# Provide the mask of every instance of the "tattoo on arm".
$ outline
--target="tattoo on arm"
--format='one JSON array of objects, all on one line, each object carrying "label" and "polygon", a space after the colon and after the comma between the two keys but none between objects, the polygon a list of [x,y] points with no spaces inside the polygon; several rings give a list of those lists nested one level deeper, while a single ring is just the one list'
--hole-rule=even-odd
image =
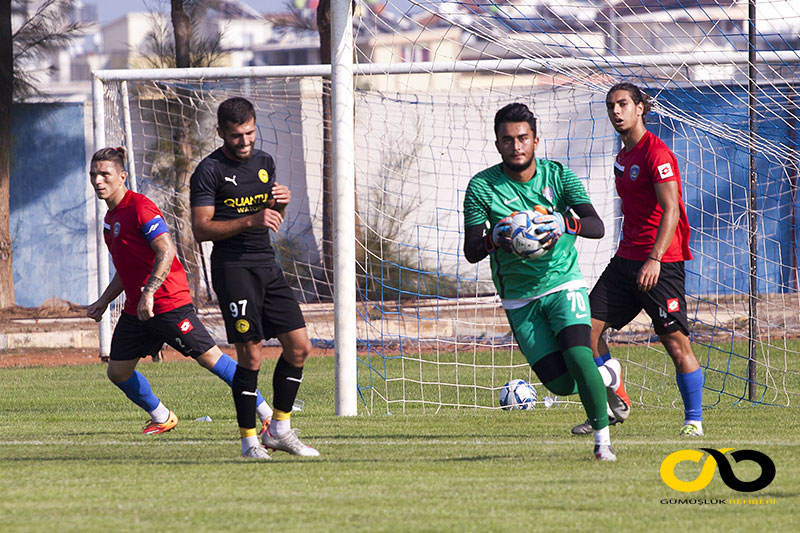
[{"label": "tattoo on arm", "polygon": [[151,274],[147,281],[145,286],[143,292],[147,292],[153,294],[158,290],[165,280],[167,276],[160,277],[155,274]]},{"label": "tattoo on arm", "polygon": [[158,249],[156,251],[153,270],[145,285],[143,292],[147,292],[153,294],[158,290],[165,280],[169,271],[171,264],[171,260],[168,253],[164,250]]}]

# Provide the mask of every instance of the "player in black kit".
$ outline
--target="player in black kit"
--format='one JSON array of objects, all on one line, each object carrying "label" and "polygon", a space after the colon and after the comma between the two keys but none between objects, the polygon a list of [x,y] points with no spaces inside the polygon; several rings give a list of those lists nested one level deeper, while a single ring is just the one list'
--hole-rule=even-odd
[{"label": "player in black kit", "polygon": [[232,387],[242,441],[243,453],[258,444],[255,422],[256,389],[261,360],[261,340],[277,337],[283,349],[273,374],[273,417],[262,436],[263,447],[302,456],[318,456],[317,450],[301,442],[290,424],[290,414],[302,379],[303,367],[311,349],[302,312],[277,262],[268,230],[277,231],[283,219],[284,211],[292,196],[287,186],[276,184],[274,160],[271,155],[254,147],[256,139],[256,113],[251,101],[236,96],[225,101],[218,108],[218,133],[224,144],[201,161],[191,178],[191,208],[193,233],[198,241],[214,241],[211,261],[212,281],[224,319],[228,341],[236,346],[238,365]]}]

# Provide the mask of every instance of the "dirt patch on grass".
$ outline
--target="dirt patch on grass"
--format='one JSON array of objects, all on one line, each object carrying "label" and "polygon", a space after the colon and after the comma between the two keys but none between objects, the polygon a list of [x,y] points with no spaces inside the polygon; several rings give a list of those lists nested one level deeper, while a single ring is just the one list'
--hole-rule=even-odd
[{"label": "dirt patch on grass", "polygon": [[13,349],[0,351],[0,368],[9,368],[66,366],[101,363],[96,350],[88,349],[48,349],[27,348],[23,349]]},{"label": "dirt patch on grass", "polygon": [[0,309],[0,333],[36,332],[49,331],[66,331],[80,329],[89,329],[97,327],[96,323],[86,316],[86,307],[54,297],[49,299],[42,305],[38,307],[30,307],[16,306]]},{"label": "dirt patch on grass", "polygon": [[[0,333],[26,333],[56,331],[87,330],[94,330],[98,327],[95,321],[86,317],[86,307],[56,298],[52,298],[40,306],[35,308],[18,306],[0,309]],[[34,348],[26,347],[0,350],[0,368],[23,367],[44,367],[95,364],[103,364],[99,356],[99,348]],[[166,344],[161,353],[165,361],[191,361]],[[264,359],[277,359],[281,352],[280,346],[264,346],[262,352]],[[311,356],[329,356],[333,354],[333,348],[313,347]],[[220,346],[224,352],[236,359],[236,354],[233,346]],[[150,362],[150,357],[144,360]]]},{"label": "dirt patch on grass", "polygon": [[[0,368],[19,368],[65,366],[97,364],[105,364],[100,360],[98,350],[94,349],[84,349],[62,348],[56,349],[31,348],[13,349],[0,351]],[[164,361],[191,361],[191,358],[185,357],[170,347],[166,347],[162,352]],[[262,350],[263,358],[268,359],[277,359],[280,355],[281,347],[265,346]],[[324,356],[333,356],[333,350],[314,348],[311,353],[311,357]],[[223,351],[236,359],[235,348],[222,346]],[[151,362],[151,358],[146,358],[142,362]]]}]

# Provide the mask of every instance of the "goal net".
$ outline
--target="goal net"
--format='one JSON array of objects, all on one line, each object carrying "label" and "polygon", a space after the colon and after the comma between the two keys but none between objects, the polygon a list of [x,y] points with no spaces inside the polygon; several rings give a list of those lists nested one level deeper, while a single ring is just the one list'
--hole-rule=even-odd
[{"label": "goal net", "polygon": [[[493,115],[512,100],[526,103],[538,117],[541,141],[536,156],[561,161],[577,173],[607,227],[602,240],[577,239],[581,269],[591,287],[615,252],[622,225],[611,166],[621,143],[605,115],[605,93],[612,84],[627,80],[644,88],[656,102],[647,127],[665,141],[678,158],[690,227],[693,261],[687,262],[687,299],[693,348],[705,376],[704,404],[712,406],[748,401],[789,406],[800,393],[800,304],[797,277],[798,69],[800,65],[800,8],[793,2],[759,0],[752,36],[747,2],[712,0],[599,2],[590,0],[534,1],[359,2],[354,26],[357,67],[354,92],[355,122],[358,391],[361,408],[370,413],[450,407],[496,408],[498,388],[515,377],[532,381],[541,401],[550,395],[537,380],[514,341],[491,280],[488,261],[470,265],[463,257],[463,195],[470,176],[500,161],[494,145]],[[167,216],[205,323],[222,344],[226,340],[210,282],[207,245],[199,246],[191,236],[188,206],[188,179],[197,163],[221,144],[214,130],[217,104],[231,96],[246,96],[257,106],[258,146],[276,157],[278,181],[292,188],[292,203],[274,240],[281,264],[303,308],[310,336],[317,347],[333,347],[333,235],[329,130],[330,83],[318,74],[276,68],[234,76],[227,69],[206,69],[200,74],[166,78],[164,72],[112,77],[102,71],[106,145],[127,144],[132,150],[138,189],[155,200]],[[643,313],[624,329],[608,334],[612,355],[623,362],[627,391],[636,405],[681,406],[673,364],[654,334],[649,319]]]}]

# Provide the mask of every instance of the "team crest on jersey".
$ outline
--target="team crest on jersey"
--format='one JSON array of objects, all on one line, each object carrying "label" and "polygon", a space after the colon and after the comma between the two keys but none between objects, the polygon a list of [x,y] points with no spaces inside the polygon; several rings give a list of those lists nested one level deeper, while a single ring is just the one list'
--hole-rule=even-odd
[{"label": "team crest on jersey", "polygon": [[551,186],[547,186],[542,189],[541,193],[548,201],[552,203],[554,200],[555,195],[553,190]]},{"label": "team crest on jersey", "polygon": [[121,226],[119,221],[115,222],[113,229],[113,233],[114,237],[118,236],[120,232]]},{"label": "team crest on jersey", "polygon": [[269,176],[268,171],[262,168],[258,172],[258,176],[260,180],[264,183],[267,183],[269,180]]},{"label": "team crest on jersey", "polygon": [[630,170],[630,180],[635,181],[638,177],[640,169],[641,168],[637,165],[633,165]]},{"label": "team crest on jersey", "polygon": [[249,322],[244,319],[240,319],[236,321],[235,326],[237,332],[242,333],[246,333],[250,328]]}]

